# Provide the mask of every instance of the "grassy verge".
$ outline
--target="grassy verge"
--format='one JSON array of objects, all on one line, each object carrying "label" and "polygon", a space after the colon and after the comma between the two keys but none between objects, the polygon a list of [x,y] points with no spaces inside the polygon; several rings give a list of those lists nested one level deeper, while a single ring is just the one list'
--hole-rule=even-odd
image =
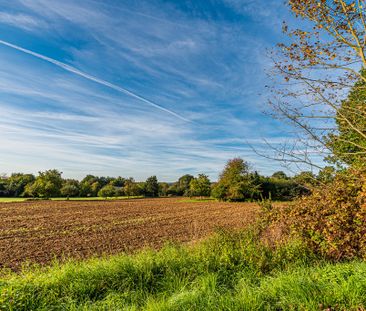
[{"label": "grassy verge", "polygon": [[[125,196],[121,196],[119,197],[110,197],[106,198],[100,197],[73,197],[68,199],[63,197],[57,198],[53,198],[50,200],[57,201],[63,201],[67,200],[74,201],[95,201],[114,200],[119,200],[132,199],[143,198],[143,196],[131,196],[129,197]],[[1,198],[0,196],[0,202],[23,202],[31,199],[27,198]]]},{"label": "grassy verge", "polygon": [[340,310],[356,310],[366,305],[366,263],[360,262],[333,264],[320,260],[296,241],[276,248],[266,246],[259,242],[251,232],[232,233],[222,232],[207,240],[193,246],[170,245],[157,252],[146,250],[132,256],[122,255],[79,262],[74,261],[61,265],[55,264],[51,267],[26,269],[20,274],[2,272],[0,279],[0,310],[6,310],[242,310],[322,310],[331,306]]},{"label": "grassy verge", "polygon": [[13,202],[22,202],[28,200],[25,198],[8,198],[0,197],[0,203],[2,202],[6,203]]}]

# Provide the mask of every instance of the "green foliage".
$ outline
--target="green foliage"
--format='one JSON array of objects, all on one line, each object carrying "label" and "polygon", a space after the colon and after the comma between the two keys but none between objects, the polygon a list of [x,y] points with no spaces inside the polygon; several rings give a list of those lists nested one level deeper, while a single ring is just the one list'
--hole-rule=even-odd
[{"label": "green foliage", "polygon": [[[322,268],[311,270],[311,266],[317,264],[317,259],[300,244],[295,241],[289,244],[273,247],[263,244],[253,230],[244,232],[232,232],[222,231],[209,239],[191,247],[168,245],[158,252],[146,250],[132,256],[120,255],[102,259],[92,259],[85,262],[70,262],[64,265],[57,264],[45,270],[32,268],[19,275],[9,274],[0,277],[0,309],[6,310],[106,310],[247,310],[291,308],[292,303],[300,302],[304,310],[310,303],[326,301],[324,298],[318,300],[321,295],[329,292],[329,286],[325,286],[325,278],[327,282],[340,281],[341,271],[333,277],[323,272]],[[288,285],[300,292],[290,291],[286,299],[282,299]],[[306,277],[310,272],[318,277],[312,281]],[[317,297],[313,296],[315,284],[324,284],[316,289]],[[301,296],[307,289],[307,299]],[[304,288],[303,276],[308,281]],[[328,301],[333,302],[335,294]],[[358,297],[363,296],[361,291]]]},{"label": "green foliage", "polygon": [[159,182],[159,196],[162,197],[166,197],[169,193],[169,187],[170,187],[168,183],[164,182]]},{"label": "green foliage", "polygon": [[168,193],[169,195],[180,196],[187,196],[189,195],[190,183],[194,178],[195,177],[189,174],[186,174],[179,178],[177,182],[175,183],[169,188]]},{"label": "green foliage", "polygon": [[297,184],[301,185],[306,188],[310,189],[318,185],[317,178],[313,173],[309,171],[304,171],[306,172],[300,172],[299,174],[295,175],[293,179]]},{"label": "green foliage", "polygon": [[[150,177],[145,183],[141,182],[135,182],[133,178],[126,179],[122,177],[100,177],[92,175],[88,175],[79,182],[76,180],[62,180],[62,185],[57,191],[53,191],[52,196],[56,195],[70,198],[75,197],[80,197],[95,198],[103,187],[110,185],[114,186],[115,190],[114,196],[138,196],[142,195],[150,197],[167,196],[209,196],[211,192],[213,197],[222,200],[232,201],[249,200],[257,200],[263,197],[268,198],[270,194],[276,200],[290,200],[297,196],[309,192],[295,183],[293,178],[287,177],[285,173],[280,171],[273,174],[270,178],[259,175],[257,172],[249,172],[248,164],[240,159],[234,159],[231,164],[231,168],[226,167],[221,176],[219,182],[211,184],[202,174],[196,179],[191,175],[187,174],[179,178],[178,181],[172,184],[158,182],[155,176]],[[16,173],[9,177],[3,176],[0,180],[0,197],[14,197],[25,196],[47,198],[50,194],[50,190],[44,191],[45,185],[45,178],[41,176],[37,176],[37,181],[33,175]],[[324,171],[321,179],[330,178],[333,173]],[[307,176],[307,172],[298,176]]]},{"label": "green foliage", "polygon": [[80,194],[81,196],[90,197],[96,197],[98,192],[101,188],[101,187],[98,181],[98,177],[96,177],[92,175],[87,175],[80,183]]},{"label": "green foliage", "polygon": [[125,184],[126,180],[125,178],[118,176],[120,177],[114,178],[108,183],[114,186],[119,188],[123,188]]},{"label": "green foliage", "polygon": [[53,169],[54,170],[48,170],[44,172],[39,172],[38,176],[32,184],[27,184],[25,188],[25,194],[34,197],[46,198],[55,197],[59,197],[61,194],[61,189],[63,181],[61,175],[62,173],[57,170]]},{"label": "green foliage", "polygon": [[148,197],[158,197],[159,195],[159,186],[158,181],[156,176],[150,176],[146,181],[144,187],[144,195]]},{"label": "green foliage", "polygon": [[99,177],[92,175],[87,175],[80,183],[80,194],[81,196],[90,197],[95,197],[97,196],[99,191],[105,186],[110,184],[117,187],[123,187],[125,180],[121,177],[116,178],[108,177]]},{"label": "green foliage", "polygon": [[236,158],[228,161],[223,171],[220,175],[218,182],[214,185],[213,189],[212,194],[215,198],[222,200],[233,201],[241,201],[249,199],[253,199],[255,196],[259,194],[259,187],[254,183],[249,171],[249,166],[246,162],[239,158]]},{"label": "green foliage", "polygon": [[320,170],[318,174],[317,179],[321,184],[326,184],[331,182],[334,180],[336,173],[336,171],[334,167],[330,166],[327,166]]},{"label": "green foliage", "polygon": [[0,179],[0,197],[8,196],[7,183],[7,178],[5,176],[1,176]]},{"label": "green foliage", "polygon": [[116,195],[116,190],[114,186],[109,184],[105,186],[98,191],[98,196],[101,197],[107,198],[108,197],[112,197]]},{"label": "green foliage", "polygon": [[269,246],[262,242],[255,231],[237,232],[233,233],[223,231],[207,240],[193,246],[180,246],[168,245],[159,251],[145,250],[131,256],[120,255],[99,259],[91,259],[85,262],[71,261],[63,265],[55,263],[52,267],[43,269],[31,267],[20,274],[4,273],[0,278],[0,310],[11,310],[175,310],[301,310],[363,310],[366,306],[366,282],[366,262],[354,262],[333,264],[320,259],[296,240],[285,244]]},{"label": "green foliage", "polygon": [[338,173],[332,181],[325,185],[314,189],[311,195],[302,198],[292,203],[286,208],[282,209],[277,217],[277,221],[282,222],[289,232],[298,236],[315,252],[333,260],[351,259],[356,257],[366,259],[366,226],[365,228],[366,214],[365,206],[366,198],[366,172],[352,169],[347,171]]},{"label": "green foliage", "polygon": [[[332,133],[328,139],[328,146],[334,154],[327,159],[334,163],[339,162],[354,166],[364,166],[366,162],[366,139],[364,135],[366,126],[366,108],[365,104],[366,98],[366,82],[361,77],[358,82],[352,88],[346,100],[342,102],[341,106],[338,110],[336,116],[336,121],[338,129],[338,133]],[[364,68],[361,72],[362,77],[366,77],[366,72]]]},{"label": "green foliage", "polygon": [[297,184],[294,180],[289,178],[287,179],[268,177],[270,178],[262,178],[260,184],[261,194],[263,198],[271,198],[278,201],[289,201],[295,198],[308,192],[308,191],[301,186]]},{"label": "green foliage", "polygon": [[25,190],[25,186],[32,184],[35,180],[35,176],[31,174],[14,173],[7,179],[7,183],[6,187],[7,191],[7,195],[11,196],[12,197],[18,197],[23,195]]},{"label": "green foliage", "polygon": [[277,179],[283,180],[287,180],[288,178],[286,174],[282,171],[278,171],[274,173],[273,173],[271,177]]},{"label": "green foliage", "polygon": [[80,192],[80,186],[78,181],[76,180],[69,179],[69,180],[64,181],[63,185],[61,189],[61,195],[64,197],[75,197],[79,196]]},{"label": "green foliage", "polygon": [[140,187],[138,186],[133,178],[130,178],[126,180],[125,183],[123,190],[126,196],[131,197],[136,196],[140,196],[142,192]]},{"label": "green foliage", "polygon": [[211,183],[207,175],[201,174],[199,174],[197,178],[192,179],[190,183],[189,194],[189,196],[206,196],[206,197],[210,196],[211,192]]},{"label": "green foliage", "polygon": [[227,192],[227,188],[224,184],[220,183],[214,183],[212,186],[211,195],[212,197],[217,199],[222,200],[225,198]]}]

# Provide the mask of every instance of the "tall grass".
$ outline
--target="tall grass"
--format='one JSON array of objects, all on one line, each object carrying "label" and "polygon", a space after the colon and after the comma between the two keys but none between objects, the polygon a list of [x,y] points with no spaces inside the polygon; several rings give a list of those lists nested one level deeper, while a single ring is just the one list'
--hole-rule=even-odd
[{"label": "tall grass", "polygon": [[0,310],[7,310],[244,310],[314,310],[325,309],[330,306],[350,310],[366,305],[366,263],[360,262],[337,264],[328,263],[318,258],[296,241],[275,247],[264,245],[251,230],[244,232],[220,232],[209,239],[193,246],[168,245],[159,251],[145,250],[132,256],[121,255],[104,258],[95,258],[83,262],[71,261],[62,265],[55,263],[49,268],[28,268],[19,274],[3,271],[0,281]]}]

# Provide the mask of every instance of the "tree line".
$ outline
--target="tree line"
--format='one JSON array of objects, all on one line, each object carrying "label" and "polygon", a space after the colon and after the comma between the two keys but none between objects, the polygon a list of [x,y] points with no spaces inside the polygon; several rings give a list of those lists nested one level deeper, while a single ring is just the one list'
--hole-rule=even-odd
[{"label": "tree line", "polygon": [[280,170],[269,177],[262,176],[255,171],[251,171],[247,162],[240,158],[236,158],[228,161],[217,182],[211,182],[207,175],[201,174],[195,177],[189,174],[183,175],[175,183],[159,182],[156,176],[151,176],[144,182],[137,182],[133,178],[115,177],[99,177],[92,175],[88,175],[80,181],[73,179],[64,179],[61,172],[55,169],[39,172],[38,177],[31,174],[14,173],[9,176],[2,176],[0,180],[0,197],[9,197],[49,198],[56,197],[117,197],[122,196],[133,197],[137,196],[152,197],[184,196],[189,197],[211,197],[226,201],[234,201],[257,200],[263,198],[271,198],[275,200],[291,200],[295,197],[309,193],[308,186],[331,179],[334,174],[334,169],[328,168],[320,171],[318,175],[308,172],[302,172],[294,177],[290,177]]}]

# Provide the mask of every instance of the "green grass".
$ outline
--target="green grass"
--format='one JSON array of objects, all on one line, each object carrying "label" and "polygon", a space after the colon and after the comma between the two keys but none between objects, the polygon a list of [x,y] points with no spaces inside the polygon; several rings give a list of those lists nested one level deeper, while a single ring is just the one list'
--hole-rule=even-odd
[{"label": "green grass", "polygon": [[22,202],[26,200],[26,198],[6,198],[0,197],[0,202],[6,202],[4,203],[13,202]]},{"label": "green grass", "polygon": [[[107,199],[102,197],[77,197],[69,198],[68,200],[73,201],[94,201],[113,200],[120,200],[131,199],[144,198],[141,196],[131,196],[129,197],[125,196],[121,196],[119,197],[108,197]],[[0,197],[0,202],[6,202],[4,203],[15,202],[23,202],[31,199],[27,198],[4,198]],[[67,200],[67,199],[68,198],[61,197],[59,198],[53,198],[50,200],[57,201],[62,201]]]},{"label": "green grass", "polygon": [[168,310],[321,310],[332,306],[340,310],[355,310],[366,305],[366,263],[359,262],[332,264],[317,258],[297,241],[275,248],[267,247],[257,240],[251,232],[232,233],[222,232],[205,241],[192,246],[168,245],[159,251],[145,250],[132,256],[121,255],[81,262],[71,261],[65,264],[56,264],[47,268],[27,268],[20,274],[5,272],[0,277],[0,310]]}]

